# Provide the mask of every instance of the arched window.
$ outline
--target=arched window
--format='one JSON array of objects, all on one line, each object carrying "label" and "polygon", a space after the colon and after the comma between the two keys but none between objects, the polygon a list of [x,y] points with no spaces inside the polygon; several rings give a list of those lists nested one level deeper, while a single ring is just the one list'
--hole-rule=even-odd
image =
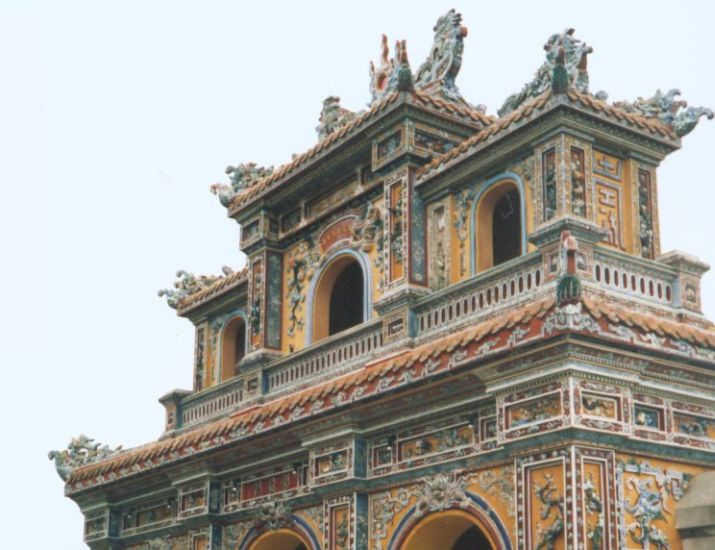
[{"label": "arched window", "polygon": [[365,275],[359,261],[352,254],[340,254],[322,272],[316,286],[313,309],[313,341],[317,341],[348,329],[365,321],[367,313],[365,303]]},{"label": "arched window", "polygon": [[519,256],[522,252],[523,241],[522,228],[522,208],[520,192],[515,182],[510,180],[506,180],[491,187],[479,200],[476,210],[475,220],[476,238],[476,267],[478,272],[491,268]]},{"label": "arched window", "polygon": [[399,547],[402,550],[432,550],[438,548],[446,550],[493,550],[496,546],[476,519],[466,512],[459,510],[450,510],[427,516],[415,525]]},{"label": "arched window", "polygon": [[268,531],[258,537],[250,546],[250,550],[308,550],[309,546],[307,542],[296,532],[289,529],[281,529],[273,531]]},{"label": "arched window", "polygon": [[237,316],[230,320],[225,326],[222,333],[221,342],[221,374],[220,379],[222,382],[231,378],[239,374],[239,369],[238,365],[245,355],[246,349],[246,326],[245,319],[241,316]]}]

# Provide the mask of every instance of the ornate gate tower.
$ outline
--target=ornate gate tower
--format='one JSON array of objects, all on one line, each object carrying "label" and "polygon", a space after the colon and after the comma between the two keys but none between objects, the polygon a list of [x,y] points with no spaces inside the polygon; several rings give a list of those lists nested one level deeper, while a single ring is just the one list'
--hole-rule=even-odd
[{"label": "ornate gate tower", "polygon": [[569,30],[549,37],[544,61],[532,81],[507,99],[495,118],[464,100],[455,84],[467,31],[453,10],[437,20],[430,57],[413,73],[404,40],[390,53],[384,36],[380,61],[370,67],[371,104],[364,112],[350,112],[334,96],[325,99],[315,146],[276,170],[245,163],[226,169],[231,183],[211,187],[230,216],[240,224],[246,269],[199,277],[182,271],[172,290],[161,291],[171,307],[195,326],[194,388],[165,394],[166,428],[159,440],[135,449],[112,450],[82,436],[51,455],[71,497],[86,515],[85,540],[92,549],[173,550],[466,550],[666,550],[714,548],[715,470],[715,328],[701,313],[700,279],[708,266],[683,252],[660,252],[656,167],[711,110],[686,106],[676,89],[632,102],[609,102],[606,93],[590,91],[587,58],[592,50]]}]

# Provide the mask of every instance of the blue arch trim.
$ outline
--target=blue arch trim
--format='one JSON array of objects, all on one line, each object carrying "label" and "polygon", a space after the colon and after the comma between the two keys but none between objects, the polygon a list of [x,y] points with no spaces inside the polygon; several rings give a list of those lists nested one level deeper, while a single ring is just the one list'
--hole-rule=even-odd
[{"label": "blue arch trim", "polygon": [[[493,509],[478,495],[467,491],[466,495],[478,509],[482,512],[489,518],[496,529],[500,539],[501,547],[499,550],[513,550],[509,536],[506,527]],[[387,546],[387,550],[396,550],[396,542],[400,539],[405,528],[410,522],[416,511],[416,507],[413,506],[405,515],[398,524]]]},{"label": "blue arch trim", "polygon": [[472,276],[476,275],[477,271],[476,266],[476,246],[477,240],[475,216],[477,207],[483,195],[488,191],[496,184],[505,181],[511,181],[516,184],[520,197],[520,207],[521,255],[525,255],[527,250],[526,231],[526,220],[525,191],[523,182],[520,176],[513,172],[505,172],[491,178],[480,184],[472,202],[470,213],[470,271]]},{"label": "blue arch trim", "polygon": [[310,282],[306,297],[305,338],[304,346],[307,346],[313,343],[313,327],[314,303],[315,293],[318,285],[324,273],[339,256],[348,255],[352,256],[358,261],[363,273],[363,323],[371,318],[372,310],[372,272],[369,257],[364,252],[350,248],[341,248],[331,253],[328,257],[325,263],[313,277]]},{"label": "blue arch trim", "polygon": [[[317,536],[308,523],[300,517],[295,515],[290,515],[293,522],[300,527],[300,532],[306,536],[307,536],[314,550],[322,550]],[[258,532],[253,527],[244,537],[238,546],[238,550],[246,550],[254,538],[258,536]]]},{"label": "blue arch trim", "polygon": [[217,341],[217,349],[214,351],[217,358],[217,365],[214,367],[217,368],[217,379],[220,384],[223,357],[221,351],[223,348],[223,340],[225,328],[230,322],[239,317],[242,318],[245,326],[244,337],[245,340],[243,349],[248,350],[248,317],[244,310],[240,308],[237,308],[228,313],[220,327],[219,332],[219,337]]}]

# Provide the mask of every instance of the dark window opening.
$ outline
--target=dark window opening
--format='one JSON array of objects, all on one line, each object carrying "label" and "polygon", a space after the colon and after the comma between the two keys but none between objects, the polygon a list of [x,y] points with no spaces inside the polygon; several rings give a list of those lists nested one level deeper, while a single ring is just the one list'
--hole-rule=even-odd
[{"label": "dark window opening", "polygon": [[351,261],[336,278],[330,297],[329,322],[329,335],[335,334],[362,323],[363,319],[363,276],[361,267],[357,262]]},{"label": "dark window opening", "polygon": [[475,526],[471,526],[462,534],[452,547],[452,550],[490,550],[492,547],[485,535]]},{"label": "dark window opening", "polygon": [[239,370],[239,363],[245,355],[246,332],[246,328],[244,323],[241,324],[237,331],[234,344],[234,354],[235,374],[238,374]]},{"label": "dark window opening", "polygon": [[519,194],[518,190],[512,190],[500,198],[495,204],[492,221],[493,257],[493,266],[498,265],[519,256],[521,247],[521,227]]}]

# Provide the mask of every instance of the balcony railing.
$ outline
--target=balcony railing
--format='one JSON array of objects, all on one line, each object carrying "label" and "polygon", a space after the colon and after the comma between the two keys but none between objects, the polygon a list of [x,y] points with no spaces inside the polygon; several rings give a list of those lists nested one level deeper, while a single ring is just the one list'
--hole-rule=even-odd
[{"label": "balcony railing", "polygon": [[240,378],[236,378],[202,392],[193,394],[183,399],[181,403],[181,427],[187,427],[202,423],[203,421],[221,416],[234,409],[243,401],[243,394],[244,380]]},{"label": "balcony railing", "polygon": [[417,338],[422,339],[476,320],[503,308],[511,307],[539,292],[544,291],[544,277],[541,254],[537,251],[505,263],[484,273],[430,295],[422,300],[415,308],[417,319]]},{"label": "balcony railing", "polygon": [[594,266],[593,279],[596,286],[618,293],[664,306],[673,306],[675,297],[674,290],[677,280],[676,272],[670,267],[651,260],[642,260],[636,257],[601,248],[594,251]]},{"label": "balcony railing", "polygon": [[383,347],[381,319],[376,319],[333,336],[316,344],[282,359],[271,365],[266,370],[267,382],[267,391],[271,393],[306,381],[327,373],[336,374],[344,372],[374,356]]},{"label": "balcony railing", "polygon": [[[476,322],[493,314],[555,291],[556,279],[552,278],[546,283],[543,259],[539,250],[515,259],[456,284],[428,295],[414,305],[416,320],[414,339],[417,344]],[[354,370],[383,351],[382,320],[378,318],[318,342],[290,355],[281,358],[263,368],[261,381],[262,395],[271,397],[318,381],[327,376],[333,376]],[[594,248],[593,281],[584,280],[585,285],[610,292],[620,293],[663,307],[678,307],[678,277],[674,268],[655,261],[641,259],[604,248]],[[244,377],[256,377],[254,371],[181,400],[182,427],[189,427],[227,414],[236,409],[244,402]]]}]

